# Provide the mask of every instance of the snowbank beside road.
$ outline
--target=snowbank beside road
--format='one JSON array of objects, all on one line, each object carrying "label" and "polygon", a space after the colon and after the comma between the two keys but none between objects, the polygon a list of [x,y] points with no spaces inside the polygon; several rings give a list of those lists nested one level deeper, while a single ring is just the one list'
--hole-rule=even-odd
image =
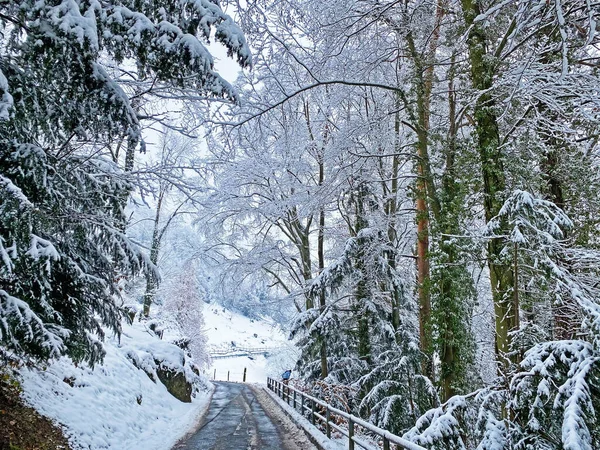
[{"label": "snowbank beside road", "polygon": [[145,367],[147,362],[155,363],[154,359],[165,360],[169,368],[177,368],[190,375],[190,367],[181,349],[156,337],[140,323],[136,322],[133,326],[125,325],[120,344],[116,337],[106,337],[105,348],[107,353],[103,363],[93,368],[82,366],[76,367],[66,358],[52,363],[45,370],[31,369],[21,369],[20,377],[25,401],[41,413],[55,420],[64,426],[73,448],[124,450],[168,450],[187,432],[196,424],[209,401],[212,386],[204,377],[193,374],[196,393],[191,403],[183,403],[168,393],[166,388],[154,375],[154,382],[147,373],[152,367]]},{"label": "snowbank beside road", "polygon": [[272,401],[278,404],[293,421],[296,425],[304,430],[321,449],[326,450],[343,450],[348,449],[347,438],[333,439],[329,439],[316,427],[309,422],[306,418],[276,395],[271,391],[265,387],[261,387],[256,389],[262,389],[263,395],[268,395]]}]

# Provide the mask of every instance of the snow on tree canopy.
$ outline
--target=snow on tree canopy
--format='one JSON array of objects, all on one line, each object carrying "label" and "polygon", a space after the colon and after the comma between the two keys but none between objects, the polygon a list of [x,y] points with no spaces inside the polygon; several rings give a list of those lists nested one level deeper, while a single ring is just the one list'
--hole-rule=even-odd
[{"label": "snow on tree canopy", "polygon": [[[593,436],[592,415],[579,393],[566,400],[581,380],[587,362],[562,363],[556,374],[531,373],[526,392],[510,390],[511,380],[548,358],[570,362],[573,350],[597,357],[600,339],[600,223],[600,217],[598,31],[600,10],[593,0],[469,1],[269,0],[252,3],[242,16],[252,46],[258,49],[255,72],[239,82],[249,99],[211,123],[214,139],[208,149],[214,162],[215,194],[211,199],[212,242],[233,246],[223,259],[248,276],[263,276],[271,289],[296,302],[298,313],[291,332],[300,351],[297,374],[314,394],[336,399],[330,392],[343,392],[345,408],[395,433],[410,432],[405,436],[433,450],[558,450],[566,446],[600,448],[585,436]],[[580,344],[541,349],[538,344],[581,338]],[[590,398],[600,398],[594,377],[586,377]],[[428,380],[433,394],[428,405],[420,381]],[[567,396],[554,403],[560,385]],[[516,397],[533,399],[522,403],[516,412]],[[584,341],[590,352],[574,349]],[[485,235],[473,236],[473,230],[485,229]]]},{"label": "snow on tree canopy", "polygon": [[0,28],[3,34],[0,62],[0,343],[10,350],[40,358],[52,358],[67,354],[75,360],[98,361],[104,354],[100,340],[106,331],[120,333],[119,280],[142,271],[155,271],[153,265],[125,234],[126,217],[123,212],[132,186],[127,173],[119,165],[118,150],[124,146],[132,155],[139,143],[141,148],[142,114],[122,73],[141,83],[159,84],[164,90],[189,89],[198,94],[238,100],[234,88],[214,70],[214,61],[206,47],[213,35],[243,67],[251,66],[252,58],[243,34],[215,0],[169,0],[158,3],[132,0],[25,0],[0,3]]},{"label": "snow on tree canopy", "polygon": [[546,244],[550,244],[557,240],[564,238],[563,229],[569,229],[573,227],[573,223],[565,213],[552,202],[538,198],[525,191],[515,190],[504,203],[497,216],[488,223],[487,230],[492,232],[500,227],[500,221],[506,218],[509,225],[510,233],[508,238],[511,242],[519,244],[531,244],[532,234]]},{"label": "snow on tree canopy", "polygon": [[13,104],[13,99],[8,90],[9,90],[8,81],[0,69],[0,121],[8,120],[9,118],[10,110]]},{"label": "snow on tree canopy", "polygon": [[[515,376],[510,384],[511,400],[511,407],[515,412],[515,422],[523,436],[523,443],[530,446],[525,448],[546,448],[572,450],[590,450],[598,448],[600,444],[600,430],[598,426],[598,416],[600,401],[598,394],[600,387],[600,356],[590,343],[581,340],[548,342],[539,344],[528,351],[520,365],[523,371]],[[558,447],[557,442],[561,442],[562,446]]]}]

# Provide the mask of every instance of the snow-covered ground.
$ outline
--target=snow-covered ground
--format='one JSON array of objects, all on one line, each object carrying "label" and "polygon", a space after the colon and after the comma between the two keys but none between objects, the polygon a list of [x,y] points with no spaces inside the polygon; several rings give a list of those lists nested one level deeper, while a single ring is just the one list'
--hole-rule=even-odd
[{"label": "snow-covered ground", "polygon": [[[44,369],[23,368],[20,372],[24,400],[40,412],[62,424],[74,449],[104,450],[167,450],[196,425],[208,405],[213,387],[208,379],[227,380],[228,371],[230,381],[242,382],[244,367],[247,372],[246,382],[264,384],[268,375],[277,378],[285,370],[293,366],[296,357],[294,347],[286,338],[285,332],[272,321],[250,319],[217,305],[211,305],[204,308],[205,324],[211,349],[248,348],[269,348],[269,353],[212,360],[212,366],[204,369],[204,375],[195,376],[182,350],[165,340],[161,340],[137,320],[133,325],[125,325],[120,341],[115,337],[107,336],[104,344],[106,353],[103,363],[91,368],[85,365],[75,366],[66,358],[51,363]],[[191,403],[183,403],[171,395],[154,374],[154,381],[147,375],[155,370],[156,359],[163,361],[163,365],[184,370],[190,379],[194,379],[199,390]]]},{"label": "snow-covered ground", "polygon": [[296,410],[286,403],[271,391],[266,388],[263,388],[264,392],[271,397],[272,400],[288,413],[288,414],[297,425],[305,430],[308,434],[312,436],[313,440],[319,444],[319,446],[325,450],[343,450],[348,448],[347,438],[340,437],[332,439],[328,439],[318,428],[313,425]]},{"label": "snow-covered ground", "polygon": [[279,347],[285,345],[287,341],[285,333],[276,323],[269,319],[255,320],[229,310],[216,304],[211,304],[204,307],[204,316],[207,334],[209,341],[209,348],[218,349],[241,347],[250,347],[254,348],[267,347]]},{"label": "snow-covered ground", "polygon": [[[21,381],[24,399],[41,413],[56,420],[64,426],[74,448],[124,450],[168,450],[187,432],[196,424],[209,401],[212,385],[203,377],[195,377],[196,382],[200,389],[191,403],[183,403],[171,395],[160,381],[153,382],[144,370],[135,367],[132,358],[140,368],[145,366],[147,371],[154,362],[154,356],[166,361],[171,366],[182,365],[183,353],[178,347],[156,338],[143,324],[137,322],[132,326],[125,325],[121,341],[108,337],[105,342],[106,356],[102,365],[96,365],[94,369],[83,366],[75,367],[69,360],[63,359],[50,364],[45,370],[21,369]],[[189,364],[181,368],[189,371]]]},{"label": "snow-covered ground", "polygon": [[229,371],[229,380],[241,382],[243,378],[244,367],[247,374],[246,381],[253,383],[266,383],[267,376],[279,377],[282,372],[292,367],[296,359],[295,349],[286,337],[286,332],[269,319],[257,320],[248,318],[218,305],[213,304],[204,308],[204,314],[209,346],[212,350],[220,350],[240,348],[268,348],[267,358],[262,354],[225,358],[213,358],[211,367],[205,369],[205,374],[211,379],[223,381],[227,379]]},{"label": "snow-covered ground", "polygon": [[245,356],[223,359],[213,359],[212,365],[207,374],[210,378],[219,381],[227,381],[229,372],[229,381],[242,382],[244,369],[246,369],[246,382],[253,383],[265,383],[267,376],[267,369],[268,359],[262,355],[250,356],[252,357]]}]

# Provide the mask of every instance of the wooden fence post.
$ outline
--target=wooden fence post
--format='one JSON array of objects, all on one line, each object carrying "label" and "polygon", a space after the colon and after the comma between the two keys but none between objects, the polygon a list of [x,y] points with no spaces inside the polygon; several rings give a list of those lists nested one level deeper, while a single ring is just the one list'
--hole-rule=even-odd
[{"label": "wooden fence post", "polygon": [[248,369],[244,368],[243,375],[243,382],[246,382],[246,378],[247,370]]},{"label": "wooden fence post", "polygon": [[354,423],[351,417],[348,420],[348,428],[349,450],[354,450],[355,447],[353,438],[354,436]]},{"label": "wooden fence post", "polygon": [[230,379],[230,371],[228,371],[227,376],[227,380],[229,383]]},{"label": "wooden fence post", "polygon": [[326,409],[326,415],[325,413],[326,421],[326,434],[328,439],[331,439],[331,435],[330,418],[330,413],[329,406],[327,406]]},{"label": "wooden fence post", "polygon": [[311,399],[311,423],[314,427],[315,423],[315,404],[314,400]]},{"label": "wooden fence post", "polygon": [[293,408],[296,409],[296,392],[294,389],[293,394]]}]

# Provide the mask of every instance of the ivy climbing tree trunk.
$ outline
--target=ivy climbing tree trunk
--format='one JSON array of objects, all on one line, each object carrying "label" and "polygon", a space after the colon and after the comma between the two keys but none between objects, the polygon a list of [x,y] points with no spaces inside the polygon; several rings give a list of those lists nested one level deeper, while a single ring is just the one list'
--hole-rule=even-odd
[{"label": "ivy climbing tree trunk", "polygon": [[[467,42],[472,84],[478,95],[474,108],[474,118],[477,150],[479,154],[484,188],[484,204],[485,218],[487,223],[499,213],[504,201],[506,185],[502,151],[500,145],[499,129],[495,103],[490,91],[493,85],[494,70],[493,55],[488,53],[486,34],[482,24],[474,20],[482,12],[478,0],[461,0],[465,24],[470,30]],[[510,362],[509,354],[511,346],[511,332],[516,328],[518,312],[513,304],[512,291],[514,282],[513,271],[510,262],[502,253],[504,244],[501,238],[492,238],[488,244],[488,263],[495,314],[495,347],[500,370],[507,367]],[[500,229],[504,228],[502,223]]]},{"label": "ivy climbing tree trunk", "polygon": [[438,0],[435,7],[435,21],[429,42],[425,51],[420,51],[416,46],[412,31],[408,32],[406,36],[408,51],[414,65],[413,84],[416,96],[416,117],[413,118],[415,131],[417,136],[416,149],[416,171],[417,175],[416,190],[417,250],[417,284],[419,304],[419,323],[421,351],[430,359],[423,363],[423,372],[433,380],[434,370],[432,332],[432,325],[430,249],[430,221],[432,216],[439,215],[440,206],[432,176],[429,153],[431,100],[436,52],[439,44],[441,22],[445,14],[446,9],[442,0]]},{"label": "ivy climbing tree trunk", "polygon": [[437,326],[441,364],[440,373],[440,381],[442,400],[445,401],[457,393],[457,388],[466,385],[465,374],[472,361],[472,332],[470,328],[471,309],[469,303],[471,297],[474,293],[472,278],[459,258],[457,245],[450,236],[460,234],[460,214],[462,210],[458,205],[462,205],[464,200],[461,193],[460,178],[456,166],[458,125],[457,120],[455,82],[455,72],[456,56],[453,54],[448,75],[448,103],[449,123],[448,136],[444,146],[445,154],[445,167],[442,177],[440,197],[442,206],[437,217],[437,227],[439,234],[439,254],[436,261],[438,266],[434,277],[437,293],[435,322]]},{"label": "ivy climbing tree trunk", "polygon": [[357,333],[358,343],[358,357],[369,364],[371,360],[371,351],[369,329],[370,314],[369,309],[366,304],[369,300],[368,276],[366,273],[367,268],[365,263],[366,253],[365,245],[366,238],[360,236],[360,232],[368,226],[368,222],[365,215],[366,188],[365,182],[361,180],[354,194],[355,218],[354,232],[357,239],[357,243],[358,249],[355,260],[355,265],[359,278],[356,285],[354,300],[354,308],[358,313]]}]

